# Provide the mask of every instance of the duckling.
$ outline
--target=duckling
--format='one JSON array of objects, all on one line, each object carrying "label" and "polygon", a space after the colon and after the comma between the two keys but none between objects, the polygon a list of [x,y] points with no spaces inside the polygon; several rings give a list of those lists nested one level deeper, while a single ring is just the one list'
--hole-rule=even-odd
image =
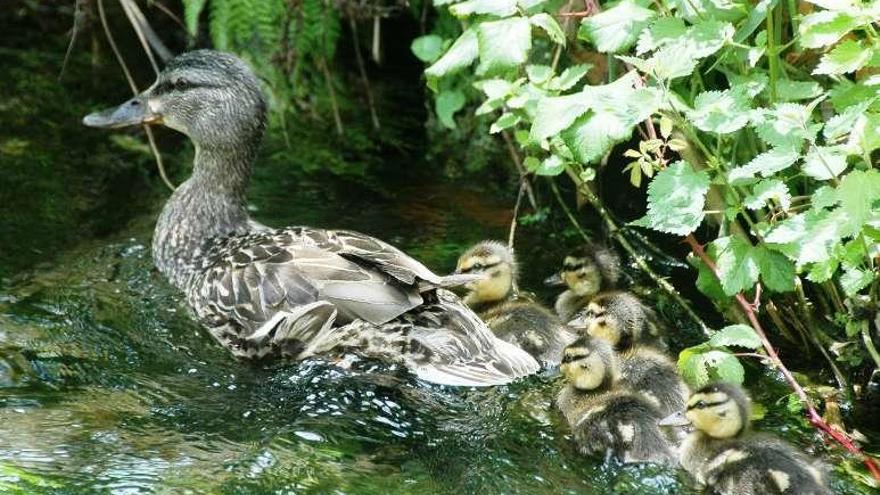
[{"label": "duckling", "polygon": [[686,411],[680,411],[664,419],[660,425],[693,425],[695,429],[685,440],[681,447],[680,460],[682,467],[693,475],[698,482],[711,488],[714,493],[725,495],[763,495],[767,494],[816,495],[831,495],[822,470],[809,459],[778,438],[764,434],[757,434],[749,432],[750,400],[740,386],[716,382],[698,390],[688,400]]},{"label": "duckling", "polygon": [[567,323],[569,327],[581,332],[607,340],[618,351],[627,350],[637,343],[644,343],[663,349],[667,346],[659,335],[660,331],[656,323],[657,319],[656,314],[631,293],[623,291],[611,291],[598,294],[583,308],[576,313]]},{"label": "duckling", "polygon": [[655,404],[663,416],[682,410],[686,403],[689,391],[678,371],[677,365],[664,353],[650,346],[636,345],[618,354],[620,372],[622,381],[631,389],[641,393]]},{"label": "duckling", "polygon": [[561,368],[566,384],[557,397],[557,405],[569,423],[582,454],[604,454],[606,458],[615,458],[623,462],[650,462],[674,464],[675,458],[670,440],[658,426],[658,422],[663,416],[651,399],[629,387],[621,377],[616,355],[609,343],[601,339],[588,336],[583,336],[564,349]]},{"label": "duckling", "polygon": [[571,319],[577,311],[585,307],[592,297],[601,291],[615,288],[621,276],[620,260],[612,249],[595,243],[589,243],[566,255],[564,259],[562,270],[545,280],[545,284],[552,286],[568,286],[566,290],[559,295],[554,306],[557,315],[564,321]]},{"label": "duckling", "polygon": [[486,386],[506,383],[538,371],[540,364],[524,351],[495,337],[489,328],[446,287],[460,285],[471,278],[437,275],[417,260],[380,239],[357,232],[298,226],[274,229],[252,220],[247,210],[247,188],[267,122],[267,101],[258,78],[245,62],[231,54],[210,50],[194,50],[171,59],[151,87],[119,106],[85,116],[84,125],[109,129],[146,124],[162,125],[183,133],[194,143],[195,155],[192,175],[174,191],[161,211],[153,236],[152,251],[155,267],[183,294],[202,326],[235,356],[244,359],[304,359],[314,355],[347,351],[400,363],[425,381],[456,386]]},{"label": "duckling", "polygon": [[575,339],[574,334],[550,311],[531,298],[517,293],[518,266],[512,249],[497,241],[483,241],[466,250],[460,257],[457,264],[456,274],[481,275],[477,280],[468,283],[466,287],[469,291],[463,299],[466,304],[476,311],[498,338],[520,347],[537,359],[549,365],[558,365],[563,346]]}]

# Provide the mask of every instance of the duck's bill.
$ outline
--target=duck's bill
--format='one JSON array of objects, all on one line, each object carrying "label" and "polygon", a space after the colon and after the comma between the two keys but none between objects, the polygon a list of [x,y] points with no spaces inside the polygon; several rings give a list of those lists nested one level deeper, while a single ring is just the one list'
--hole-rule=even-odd
[{"label": "duck's bill", "polygon": [[663,419],[658,422],[658,426],[666,426],[670,427],[681,426],[688,426],[691,422],[685,415],[684,411],[680,411],[670,415]]},{"label": "duck's bill", "polygon": [[544,285],[552,287],[560,286],[564,285],[564,281],[559,273],[555,273],[549,277],[544,280]]},{"label": "duck's bill", "polygon": [[141,96],[137,96],[117,107],[111,108],[101,111],[92,113],[83,118],[83,124],[90,127],[109,129],[113,129],[143,124],[161,123],[161,115],[151,111],[147,103],[146,99]]}]

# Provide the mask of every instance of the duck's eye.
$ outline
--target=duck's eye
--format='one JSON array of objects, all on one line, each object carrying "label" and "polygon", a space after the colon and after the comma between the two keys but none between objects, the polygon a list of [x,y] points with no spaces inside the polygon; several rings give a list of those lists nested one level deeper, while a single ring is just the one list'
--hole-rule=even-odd
[{"label": "duck's eye", "polygon": [[174,89],[180,91],[188,89],[191,85],[189,81],[184,78],[180,78],[173,82]]}]

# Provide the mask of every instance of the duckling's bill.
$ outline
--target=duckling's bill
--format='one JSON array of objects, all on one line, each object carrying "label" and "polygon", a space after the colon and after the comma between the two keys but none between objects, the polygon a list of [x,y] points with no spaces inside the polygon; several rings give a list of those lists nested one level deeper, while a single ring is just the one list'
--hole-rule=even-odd
[{"label": "duckling's bill", "polygon": [[691,425],[691,421],[686,417],[686,413],[683,411],[679,411],[674,413],[673,413],[658,422],[658,426],[678,427]]},{"label": "duckling's bill", "polygon": [[550,287],[556,287],[566,285],[560,273],[557,272],[547,278],[543,281],[544,285]]},{"label": "duckling's bill", "polygon": [[118,106],[92,113],[83,118],[83,124],[90,127],[109,129],[113,129],[142,124],[158,124],[162,122],[162,115],[152,111],[147,98],[142,95],[139,95]]}]

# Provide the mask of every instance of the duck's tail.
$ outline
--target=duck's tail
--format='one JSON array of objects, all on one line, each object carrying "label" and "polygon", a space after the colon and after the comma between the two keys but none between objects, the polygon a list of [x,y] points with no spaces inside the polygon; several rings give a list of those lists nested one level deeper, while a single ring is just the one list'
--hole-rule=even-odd
[{"label": "duck's tail", "polygon": [[532,356],[518,347],[496,338],[489,328],[455,295],[442,288],[426,295],[427,303],[386,324],[377,326],[358,320],[338,329],[353,337],[342,345],[369,356],[402,361],[415,375],[426,381],[442,385],[479,387],[505,384],[538,371],[541,366]]}]

